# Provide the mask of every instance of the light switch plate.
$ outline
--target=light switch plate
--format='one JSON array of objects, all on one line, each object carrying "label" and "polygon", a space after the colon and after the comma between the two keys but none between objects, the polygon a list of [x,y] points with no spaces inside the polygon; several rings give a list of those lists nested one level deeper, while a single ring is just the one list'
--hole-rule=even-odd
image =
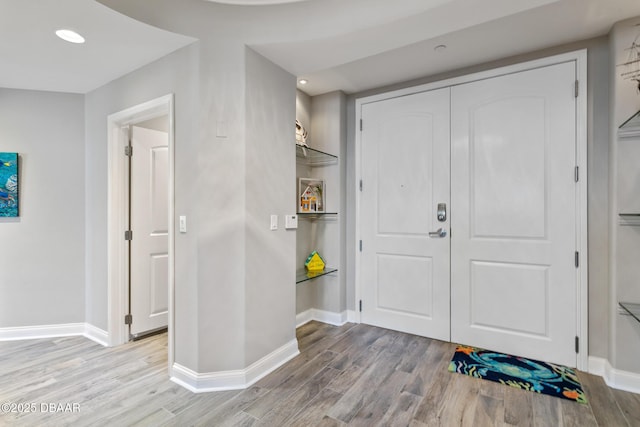
[{"label": "light switch plate", "polygon": [[179,219],[179,230],[181,233],[185,233],[187,232],[186,217],[187,216],[180,216]]},{"label": "light switch plate", "polygon": [[278,228],[278,216],[276,215],[271,215],[270,224],[270,230],[277,230]]},{"label": "light switch plate", "polygon": [[288,229],[297,229],[298,227],[298,216],[296,215],[285,215],[285,228]]}]

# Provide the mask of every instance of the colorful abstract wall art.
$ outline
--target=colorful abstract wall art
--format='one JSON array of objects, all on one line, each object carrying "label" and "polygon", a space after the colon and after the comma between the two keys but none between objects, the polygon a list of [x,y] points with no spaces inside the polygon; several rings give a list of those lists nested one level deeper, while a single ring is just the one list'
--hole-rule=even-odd
[{"label": "colorful abstract wall art", "polygon": [[18,217],[19,213],[18,170],[18,153],[4,153],[0,152],[0,217]]}]

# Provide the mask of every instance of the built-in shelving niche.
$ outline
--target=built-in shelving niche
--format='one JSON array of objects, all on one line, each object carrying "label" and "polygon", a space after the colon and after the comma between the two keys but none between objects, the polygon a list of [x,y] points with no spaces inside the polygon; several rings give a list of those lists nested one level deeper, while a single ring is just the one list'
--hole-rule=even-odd
[{"label": "built-in shelving niche", "polygon": [[[635,139],[640,144],[640,110],[621,125],[618,130],[618,138],[625,141],[634,142],[629,140]],[[640,212],[621,212],[619,215],[619,225],[640,226]],[[622,301],[618,303],[622,309],[640,323],[640,304]]]},{"label": "built-in shelving niche", "polygon": [[[338,164],[338,157],[334,155],[315,149],[296,144],[296,162],[301,165],[308,166],[313,168]],[[337,268],[327,267],[322,271],[318,272],[308,272],[304,267],[296,270],[296,284],[303,283],[313,279],[325,276],[329,274],[337,272]],[[299,219],[308,221],[329,220],[335,220],[338,216],[338,212],[298,212],[297,214]]]}]

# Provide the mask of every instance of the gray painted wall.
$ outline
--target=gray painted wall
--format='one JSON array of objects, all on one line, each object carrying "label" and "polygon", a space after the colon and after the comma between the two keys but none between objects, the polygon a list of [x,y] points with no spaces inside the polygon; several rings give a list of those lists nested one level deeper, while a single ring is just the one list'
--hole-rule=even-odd
[{"label": "gray painted wall", "polygon": [[[295,339],[295,230],[286,230],[284,226],[284,215],[296,213],[291,197],[295,191],[295,120],[296,78],[260,55],[247,48],[246,53],[246,248],[245,264],[246,272],[245,311],[246,348],[245,367]],[[278,230],[270,231],[270,214],[277,214],[279,222]]]},{"label": "gray painted wall", "polygon": [[0,152],[20,152],[20,218],[0,218],[0,327],[33,326],[84,322],[85,276],[84,262],[85,254],[84,227],[85,182],[84,167],[84,120],[83,95],[7,89],[0,89]]},{"label": "gray painted wall", "polygon": [[[162,14],[152,17],[155,25],[198,38],[198,42],[87,95],[87,142],[92,147],[87,157],[87,170],[92,169],[92,193],[101,195],[89,200],[90,214],[96,223],[90,227],[97,250],[92,257],[92,278],[96,280],[91,309],[92,322],[105,324],[106,313],[106,115],[170,92],[176,93],[176,207],[175,216],[188,216],[189,231],[185,234],[176,233],[175,264],[175,310],[176,362],[200,373],[243,369],[295,337],[294,232],[269,232],[269,215],[296,211],[285,188],[292,189],[295,182],[293,142],[295,111],[295,78],[245,48],[245,28],[234,25],[233,9],[215,8],[202,2],[191,2],[187,9],[180,2],[162,0],[157,2]],[[120,5],[132,15],[150,13],[145,2],[129,1]]]},{"label": "gray painted wall", "polygon": [[[589,291],[589,355],[608,358],[609,324],[610,309],[609,298],[609,230],[608,223],[610,202],[608,193],[609,179],[609,168],[608,155],[610,140],[608,132],[609,126],[609,59],[608,38],[604,37],[561,46],[432,76],[378,89],[350,95],[348,99],[347,119],[349,144],[347,148],[348,172],[346,187],[348,212],[355,212],[355,153],[354,149],[355,133],[355,100],[362,97],[465,75],[566,52],[582,49],[588,49],[588,121],[588,154],[589,169],[588,173]],[[355,310],[355,272],[353,268],[355,264],[355,218],[352,214],[347,220],[347,292],[347,305],[350,310]]]}]

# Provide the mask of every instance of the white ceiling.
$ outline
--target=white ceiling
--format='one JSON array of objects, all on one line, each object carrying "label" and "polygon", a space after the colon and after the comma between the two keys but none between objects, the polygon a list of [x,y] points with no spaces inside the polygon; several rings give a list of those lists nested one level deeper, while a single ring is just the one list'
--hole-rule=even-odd
[{"label": "white ceiling", "polygon": [[[152,4],[144,0],[0,0],[0,87],[33,89],[85,93],[195,40],[138,22],[109,8],[103,4],[160,27],[172,17],[159,17],[165,9],[182,8],[181,19],[190,16],[186,8],[193,8],[193,22],[212,21],[210,27],[243,38],[243,42],[295,75],[310,80],[303,90],[312,95],[338,90],[352,93],[562,44],[607,34],[614,23],[627,18],[640,17],[640,0],[250,0],[162,0]],[[74,29],[85,36],[87,44],[73,45],[55,38],[54,31],[62,27]],[[434,52],[434,46],[448,45],[443,52]],[[185,34],[192,25],[185,25]]]},{"label": "white ceiling", "polygon": [[[92,0],[0,0],[0,87],[80,93],[85,93],[194,41],[192,38],[177,35],[139,22],[118,13]],[[62,28],[75,30],[85,37],[87,43],[78,45],[63,41],[55,35],[55,31]]]}]

